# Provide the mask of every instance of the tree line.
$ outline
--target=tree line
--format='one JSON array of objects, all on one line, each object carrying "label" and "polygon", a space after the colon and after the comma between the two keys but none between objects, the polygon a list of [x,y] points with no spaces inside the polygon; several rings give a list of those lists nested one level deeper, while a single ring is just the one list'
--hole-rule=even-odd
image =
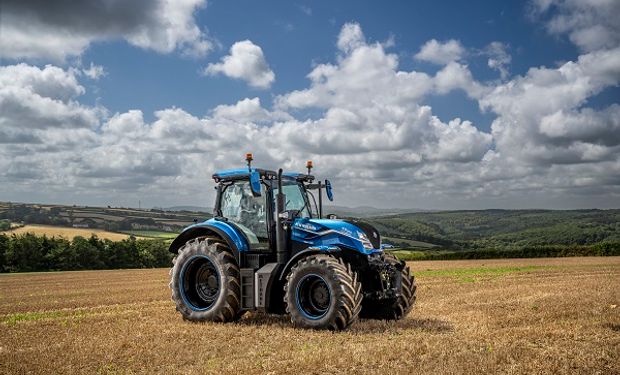
[{"label": "tree line", "polygon": [[29,233],[18,235],[10,235],[0,234],[0,272],[27,272],[44,271],[89,270],[130,268],[145,268],[170,267],[173,254],[169,253],[167,244],[162,240],[127,239],[120,241],[101,239],[94,235],[89,238],[77,236],[70,240],[64,238],[37,236]]}]

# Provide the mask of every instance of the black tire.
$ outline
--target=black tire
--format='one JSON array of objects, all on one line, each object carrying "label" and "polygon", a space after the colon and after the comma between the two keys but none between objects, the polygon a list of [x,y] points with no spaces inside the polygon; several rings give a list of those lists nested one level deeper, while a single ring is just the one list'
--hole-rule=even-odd
[{"label": "black tire", "polygon": [[180,312],[185,320],[200,321],[229,322],[237,319],[240,315],[240,273],[236,261],[229,248],[224,244],[213,239],[204,237],[190,240],[178,250],[178,254],[173,260],[173,266],[170,272],[171,280],[169,286],[172,292],[172,299],[176,305],[176,310]]},{"label": "black tire", "polygon": [[284,301],[286,310],[295,326],[305,328],[339,330],[345,329],[357,319],[361,309],[362,295],[361,286],[356,273],[352,271],[350,266],[341,259],[324,254],[307,256],[297,263],[288,275],[284,290]]},{"label": "black tire", "polygon": [[[360,316],[367,319],[394,320],[398,320],[407,316],[411,311],[415,304],[417,292],[417,287],[415,278],[411,273],[410,268],[405,264],[401,272],[402,277],[401,286],[401,295],[395,299],[382,300],[364,299],[363,306]],[[384,254],[385,261],[394,264],[402,263],[396,257],[390,254]]]}]

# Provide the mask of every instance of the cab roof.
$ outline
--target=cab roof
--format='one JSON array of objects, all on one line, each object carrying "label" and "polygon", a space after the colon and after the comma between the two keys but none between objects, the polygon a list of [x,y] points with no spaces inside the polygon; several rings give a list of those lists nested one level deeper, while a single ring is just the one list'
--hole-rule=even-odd
[{"label": "cab roof", "polygon": [[[225,181],[241,180],[249,178],[249,172],[248,168],[240,168],[238,169],[231,169],[219,171],[215,172],[212,177],[216,182]],[[284,172],[283,176],[295,179],[299,181],[310,181],[314,180],[314,176],[297,172]],[[277,172],[270,170],[263,169],[259,168],[251,168],[251,172],[258,172],[262,178],[272,179],[273,178],[277,178]]]}]

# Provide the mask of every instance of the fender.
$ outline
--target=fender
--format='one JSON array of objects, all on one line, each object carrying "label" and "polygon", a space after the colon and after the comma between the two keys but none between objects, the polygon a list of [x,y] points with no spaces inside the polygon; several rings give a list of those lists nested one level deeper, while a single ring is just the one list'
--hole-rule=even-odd
[{"label": "fender", "polygon": [[185,228],[183,232],[177,236],[170,246],[169,251],[176,254],[179,248],[183,246],[188,241],[198,237],[211,235],[219,237],[226,242],[238,262],[239,260],[239,253],[248,251],[249,247],[248,243],[244,235],[233,226],[225,221],[213,219],[210,219],[204,222],[195,224]]},{"label": "fender", "polygon": [[284,281],[286,276],[289,272],[293,265],[297,263],[301,259],[311,255],[318,254],[331,254],[336,253],[341,251],[340,247],[334,246],[329,246],[324,245],[311,247],[307,249],[297,253],[287,262],[280,272],[279,280]]}]

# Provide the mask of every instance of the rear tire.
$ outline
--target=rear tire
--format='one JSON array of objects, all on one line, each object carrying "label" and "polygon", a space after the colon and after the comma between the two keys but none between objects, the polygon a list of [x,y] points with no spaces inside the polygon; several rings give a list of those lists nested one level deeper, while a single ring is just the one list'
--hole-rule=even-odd
[{"label": "rear tire", "polygon": [[[398,320],[407,316],[411,311],[415,304],[417,292],[416,278],[412,275],[409,267],[405,265],[401,272],[401,294],[397,299],[379,300],[365,299],[360,316],[367,319],[392,320]],[[384,254],[385,261],[394,264],[402,262],[394,256],[390,254]]]},{"label": "rear tire", "polygon": [[172,292],[172,300],[176,303],[176,308],[182,315],[185,320],[200,321],[229,322],[237,319],[240,315],[240,273],[236,261],[229,248],[225,244],[217,242],[210,238],[197,238],[189,241],[179,249],[178,256],[173,259],[173,266],[170,272],[171,278],[169,286]]},{"label": "rear tire", "polygon": [[293,268],[287,277],[287,282],[284,289],[286,311],[290,316],[294,326],[305,328],[339,330],[345,329],[357,319],[361,309],[362,295],[361,286],[356,273],[352,271],[350,266],[341,259],[321,254],[309,256],[299,261]]}]

